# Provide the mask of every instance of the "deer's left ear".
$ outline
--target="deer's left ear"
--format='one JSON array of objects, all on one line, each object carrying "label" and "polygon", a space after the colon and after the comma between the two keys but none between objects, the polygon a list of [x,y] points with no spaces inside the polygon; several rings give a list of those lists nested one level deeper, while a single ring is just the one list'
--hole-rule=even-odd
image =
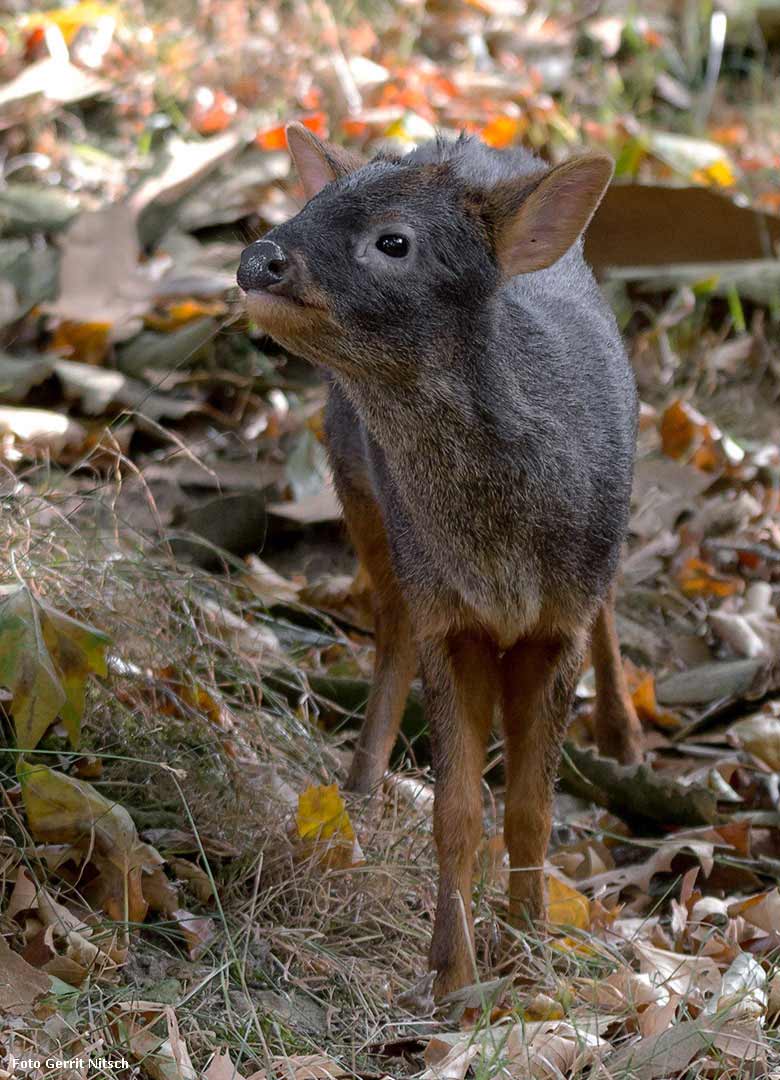
[{"label": "deer's left ear", "polygon": [[612,177],[613,163],[609,155],[594,153],[578,157],[554,167],[541,177],[502,183],[489,194],[487,207],[496,255],[506,277],[543,269],[553,264],[572,246],[588,225]]},{"label": "deer's left ear", "polygon": [[286,131],[288,147],[303,185],[307,199],[311,199],[327,184],[360,168],[364,163],[358,155],[341,147],[321,140],[302,124],[295,122],[287,125]]}]

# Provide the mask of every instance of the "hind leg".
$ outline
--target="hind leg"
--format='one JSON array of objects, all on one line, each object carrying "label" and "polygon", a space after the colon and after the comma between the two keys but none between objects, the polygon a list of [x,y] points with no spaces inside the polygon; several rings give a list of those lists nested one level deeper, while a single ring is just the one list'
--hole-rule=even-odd
[{"label": "hind leg", "polygon": [[613,586],[598,615],[592,631],[592,658],[596,680],[595,733],[599,754],[612,757],[624,764],[639,763],[642,759],[642,729],[629,693],[621,658],[619,641],[616,630],[614,606],[616,590]]},{"label": "hind leg", "polygon": [[410,685],[415,673],[416,659],[408,612],[391,564],[389,547],[379,508],[371,497],[352,488],[347,489],[340,485],[339,489],[349,533],[361,563],[371,579],[375,632],[375,654],[373,680],[362,727],[347,780],[347,788],[360,793],[369,793],[380,784],[397,737]]}]

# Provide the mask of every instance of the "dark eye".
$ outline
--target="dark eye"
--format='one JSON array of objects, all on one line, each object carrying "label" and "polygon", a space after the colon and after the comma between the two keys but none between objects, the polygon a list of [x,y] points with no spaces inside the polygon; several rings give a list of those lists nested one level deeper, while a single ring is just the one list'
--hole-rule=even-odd
[{"label": "dark eye", "polygon": [[395,258],[403,258],[409,253],[409,241],[405,236],[397,234],[384,234],[377,239],[376,244],[376,248],[385,255]]}]

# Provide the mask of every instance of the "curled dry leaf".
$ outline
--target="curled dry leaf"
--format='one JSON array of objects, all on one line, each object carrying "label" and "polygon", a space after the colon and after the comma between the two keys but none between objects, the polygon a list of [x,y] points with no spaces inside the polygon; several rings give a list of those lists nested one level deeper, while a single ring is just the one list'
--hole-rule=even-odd
[{"label": "curled dry leaf", "polygon": [[712,1018],[700,1019],[679,1022],[658,1034],[630,1044],[605,1057],[597,1076],[604,1079],[624,1076],[639,1077],[643,1080],[665,1080],[680,1073],[695,1058],[706,1053],[712,1048],[716,1032],[715,1023]]},{"label": "curled dry leaf", "polygon": [[88,852],[89,859],[99,871],[94,890],[95,899],[110,917],[118,921],[143,922],[148,906],[143,894],[141,874],[144,868],[153,869],[163,861],[154,848],[139,841],[132,819],[123,807],[106,799],[87,783],[59,773],[44,766],[25,766],[20,773],[23,798],[31,833],[38,841],[72,844]]},{"label": "curled dry leaf", "polygon": [[252,1074],[247,1080],[307,1080],[337,1080],[352,1074],[329,1057],[319,1054],[313,1055],[293,1055],[282,1058],[275,1059],[270,1072],[266,1070],[261,1070]]},{"label": "curled dry leaf", "polygon": [[734,903],[729,906],[728,913],[730,917],[740,916],[751,926],[768,933],[775,933],[780,932],[780,891],[777,887],[768,891]]},{"label": "curled dry leaf", "polygon": [[[81,446],[86,438],[86,429],[63,413],[48,410],[19,406],[1,405],[0,410],[0,432],[10,444],[17,444],[21,450],[31,453],[44,450],[56,455],[69,448]],[[16,457],[20,456],[17,450]]]},{"label": "curled dry leaf", "polygon": [[603,1044],[599,1036],[589,1031],[577,1030],[570,1024],[562,1021],[516,1024],[509,1031],[504,1051],[514,1080],[555,1080],[562,1075],[575,1073],[583,1067],[596,1061]]},{"label": "curled dry leaf", "polygon": [[714,853],[715,843],[709,840],[690,837],[679,836],[660,843],[657,849],[649,859],[642,863],[615,868],[578,882],[582,887],[596,891],[603,890],[604,895],[613,895],[628,886],[636,886],[644,892],[649,890],[651,880],[655,874],[669,871],[676,856],[683,852],[689,852],[698,859],[705,877],[708,877],[714,864]]},{"label": "curled dry leaf", "polygon": [[670,992],[681,998],[703,1005],[707,996],[718,993],[721,985],[721,977],[717,964],[709,957],[701,955],[695,956],[680,954],[653,946],[646,942],[634,941],[633,946],[639,960],[642,973],[648,974],[653,984],[666,986]]},{"label": "curled dry leaf", "polygon": [[448,1043],[435,1039],[430,1042],[425,1052],[425,1061],[428,1066],[420,1076],[420,1080],[464,1080],[467,1072],[473,1059],[479,1054],[479,1046],[467,1038],[463,1038],[450,1047]]},{"label": "curled dry leaf", "polygon": [[216,1053],[203,1074],[203,1080],[244,1080],[232,1060],[228,1051],[224,1050]]},{"label": "curled dry leaf", "polygon": [[297,601],[304,584],[300,581],[293,581],[282,576],[255,555],[250,555],[246,558],[247,570],[240,580],[257,596],[265,603],[270,604],[285,602],[293,603]]},{"label": "curled dry leaf", "polygon": [[[115,1037],[118,1044],[127,1046],[132,1056],[143,1065],[144,1072],[153,1080],[198,1080],[198,1075],[191,1061],[187,1047],[180,1035],[175,1012],[171,1006],[158,1003],[141,1001],[137,1002],[121,1002],[113,1008]],[[161,1019],[165,1021],[167,1031],[165,1036],[156,1035],[151,1029]]]},{"label": "curled dry leaf", "polygon": [[713,997],[704,1010],[704,1015],[713,1015],[717,1013],[728,1013],[730,1017],[736,1019],[763,1017],[768,1008],[767,978],[762,965],[749,953],[740,953],[734,960],[723,976],[719,992]]},{"label": "curled dry leaf", "polygon": [[732,743],[752,754],[774,771],[780,770],[780,704],[771,701],[765,709],[739,720],[728,729],[728,737]]},{"label": "curled dry leaf", "polygon": [[765,582],[756,582],[749,587],[738,610],[726,610],[722,608],[709,614],[708,619],[714,633],[738,655],[749,658],[760,657],[770,659],[777,655],[780,648],[780,621],[772,600],[772,586]]},{"label": "curled dry leaf", "polygon": [[634,1016],[640,1032],[644,1037],[654,1035],[666,1029],[672,1022],[680,999],[676,994],[672,994],[667,986],[657,983],[650,973],[637,973],[624,966],[619,968],[605,979],[592,982],[593,1003],[601,1009],[614,1013],[627,1013]]}]

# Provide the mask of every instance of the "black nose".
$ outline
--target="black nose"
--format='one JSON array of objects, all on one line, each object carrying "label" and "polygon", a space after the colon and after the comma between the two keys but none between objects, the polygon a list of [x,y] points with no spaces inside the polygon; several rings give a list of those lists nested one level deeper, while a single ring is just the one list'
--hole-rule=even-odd
[{"label": "black nose", "polygon": [[237,275],[238,284],[244,291],[258,291],[283,281],[290,265],[284,252],[276,242],[268,239],[260,239],[243,250]]}]

